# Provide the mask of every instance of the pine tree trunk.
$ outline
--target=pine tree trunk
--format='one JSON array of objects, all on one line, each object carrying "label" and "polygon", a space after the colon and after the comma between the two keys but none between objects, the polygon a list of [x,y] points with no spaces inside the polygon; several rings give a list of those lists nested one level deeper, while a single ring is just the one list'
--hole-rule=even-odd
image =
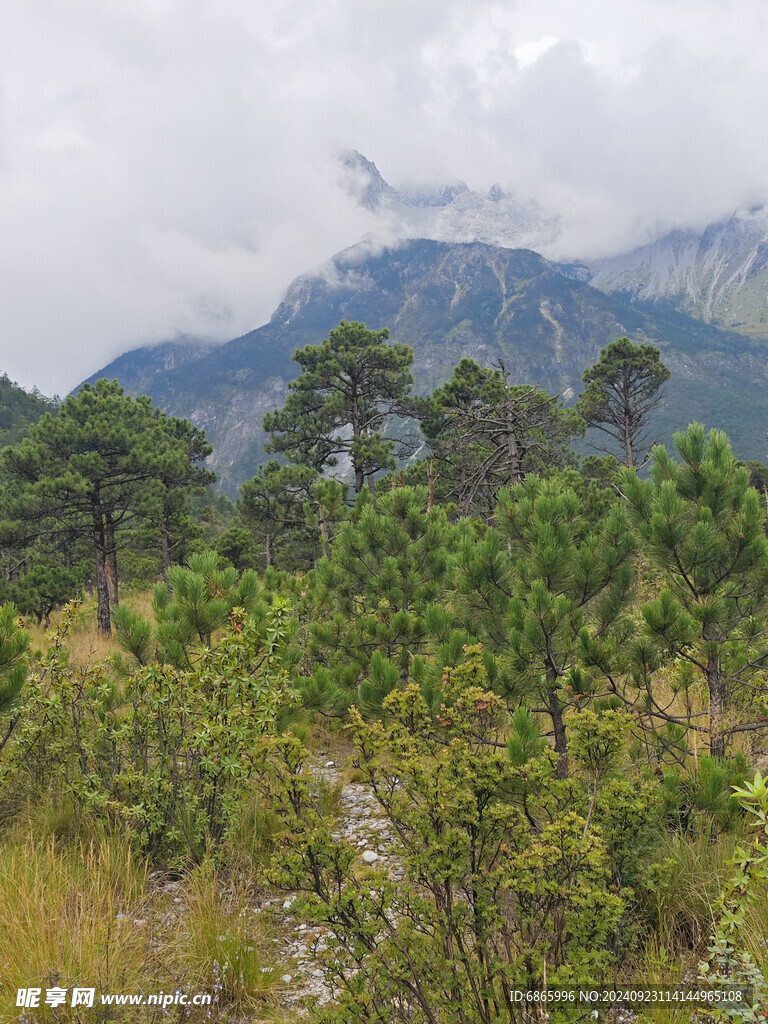
[{"label": "pine tree trunk", "polygon": [[107,553],[105,536],[103,511],[97,495],[92,500],[92,535],[96,569],[97,613],[98,631],[104,635],[111,635],[110,601],[107,577]]},{"label": "pine tree trunk", "polygon": [[464,461],[462,460],[459,471],[459,486],[458,495],[460,507],[464,510],[468,509],[469,503],[466,499],[466,467]]},{"label": "pine tree trunk", "polygon": [[[351,416],[352,422],[352,430],[353,452],[354,450],[354,442],[361,436],[360,425],[360,417],[357,397],[353,395]],[[358,465],[353,454],[353,464],[355,476],[355,495],[361,494],[364,484],[364,474],[362,466]]]},{"label": "pine tree trunk", "polygon": [[[551,686],[548,692],[549,709],[553,724],[555,750],[558,755],[557,776],[564,779],[568,776],[569,768],[566,731],[561,703],[558,694],[557,686]],[[549,682],[555,682],[551,677],[549,668],[547,674]]]},{"label": "pine tree trunk", "polygon": [[428,488],[428,505],[427,509],[428,513],[433,511],[434,506],[435,486],[436,477],[434,473],[434,460],[430,459],[427,464]]},{"label": "pine tree trunk", "polygon": [[511,405],[511,401],[508,388],[507,391],[507,450],[509,481],[510,485],[514,485],[522,481],[522,474],[520,454],[516,434],[516,426]]},{"label": "pine tree trunk", "polygon": [[110,512],[106,511],[104,516],[105,526],[105,532],[107,551],[106,570],[110,601],[112,606],[117,606],[119,603],[118,580],[114,523]]},{"label": "pine tree trunk", "polygon": [[634,456],[630,426],[630,421],[629,413],[625,411],[624,420],[624,436],[627,466],[634,469]]},{"label": "pine tree trunk", "polygon": [[326,518],[320,518],[319,521],[321,537],[321,541],[323,556],[327,558],[330,557],[330,544],[329,539],[328,524]]},{"label": "pine tree trunk", "polygon": [[726,741],[724,730],[723,721],[726,702],[726,682],[724,678],[718,661],[708,661],[706,668],[706,674],[709,692],[710,753],[712,757],[724,758]]},{"label": "pine tree trunk", "polygon": [[160,531],[161,551],[162,577],[170,596],[172,589],[169,581],[168,572],[171,566],[171,560],[169,534],[169,518],[170,514],[167,506],[164,505]]},{"label": "pine tree trunk", "polygon": [[265,564],[268,569],[272,564],[272,535],[268,531],[265,538]]}]

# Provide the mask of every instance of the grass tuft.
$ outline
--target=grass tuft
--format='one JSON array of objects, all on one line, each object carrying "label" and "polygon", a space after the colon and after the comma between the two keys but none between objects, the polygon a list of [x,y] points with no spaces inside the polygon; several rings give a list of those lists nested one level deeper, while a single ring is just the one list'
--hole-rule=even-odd
[{"label": "grass tuft", "polygon": [[[53,836],[42,838],[23,834],[18,828],[0,845],[0,905],[3,909],[0,936],[0,1011],[5,1019],[16,1019],[15,1003],[16,989],[31,986],[95,986],[102,992],[140,991],[148,952],[148,931],[143,913],[146,865],[133,856],[129,844],[118,836],[67,843]],[[65,1010],[59,1012],[59,1019],[67,1019]]]},{"label": "grass tuft", "polygon": [[273,966],[275,929],[265,914],[256,912],[253,905],[253,884],[251,880],[234,879],[227,882],[208,862],[195,869],[185,887],[184,931],[176,937],[176,952],[188,973],[188,979],[195,982],[201,990],[220,985],[222,1001],[244,1007],[276,1002],[280,990],[279,969]]}]

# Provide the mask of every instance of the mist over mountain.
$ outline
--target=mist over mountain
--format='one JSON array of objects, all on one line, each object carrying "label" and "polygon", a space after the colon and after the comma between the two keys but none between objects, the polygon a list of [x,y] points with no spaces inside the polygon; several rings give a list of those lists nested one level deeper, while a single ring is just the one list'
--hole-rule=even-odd
[{"label": "mist over mountain", "polygon": [[347,150],[340,157],[343,184],[351,198],[377,218],[377,228],[371,235],[389,241],[420,237],[452,242],[480,241],[496,246],[530,248],[556,261],[567,253],[571,274],[603,291],[620,293],[632,301],[661,302],[720,327],[758,338],[768,338],[768,209],[760,204],[742,208],[700,230],[677,228],[640,247],[596,259],[569,248],[567,219],[534,202],[523,202],[496,184],[486,193],[473,192],[461,181],[395,188],[385,180],[374,163],[355,150]]},{"label": "mist over mountain", "polygon": [[372,237],[390,241],[423,238],[449,242],[477,242],[509,248],[529,248],[548,256],[561,235],[561,217],[532,201],[523,202],[512,192],[506,192],[496,183],[485,193],[473,191],[462,181],[434,182],[430,184],[408,183],[395,188],[385,180],[375,164],[356,150],[346,150],[340,155],[341,183],[348,195],[361,207],[373,214],[377,222]]}]

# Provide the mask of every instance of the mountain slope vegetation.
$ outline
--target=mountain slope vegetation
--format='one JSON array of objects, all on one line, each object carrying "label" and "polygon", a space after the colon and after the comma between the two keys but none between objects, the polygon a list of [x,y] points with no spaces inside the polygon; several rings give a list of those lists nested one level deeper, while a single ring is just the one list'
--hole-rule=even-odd
[{"label": "mountain slope vegetation", "polygon": [[29,426],[37,422],[45,412],[50,412],[56,405],[56,400],[47,398],[35,389],[30,393],[11,380],[6,373],[0,376],[0,447],[16,443],[24,434]]}]

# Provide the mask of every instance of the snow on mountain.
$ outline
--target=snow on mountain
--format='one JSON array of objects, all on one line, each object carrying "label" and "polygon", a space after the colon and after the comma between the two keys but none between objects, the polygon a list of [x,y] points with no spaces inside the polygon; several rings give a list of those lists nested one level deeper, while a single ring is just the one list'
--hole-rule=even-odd
[{"label": "snow on mountain", "polygon": [[[768,207],[755,206],[738,210],[730,216],[701,230],[675,230],[642,247],[597,260],[582,260],[563,267],[565,272],[606,292],[621,292],[635,301],[664,302],[715,325],[754,337],[768,338]],[[383,178],[375,164],[355,150],[344,151],[341,158],[342,185],[350,196],[375,216],[382,236],[391,241],[422,238],[451,242],[479,242],[502,247],[531,249],[555,261],[562,255],[565,219],[532,202],[523,202],[496,184],[485,194],[473,191],[460,181],[425,186],[411,185],[394,188]]]}]

